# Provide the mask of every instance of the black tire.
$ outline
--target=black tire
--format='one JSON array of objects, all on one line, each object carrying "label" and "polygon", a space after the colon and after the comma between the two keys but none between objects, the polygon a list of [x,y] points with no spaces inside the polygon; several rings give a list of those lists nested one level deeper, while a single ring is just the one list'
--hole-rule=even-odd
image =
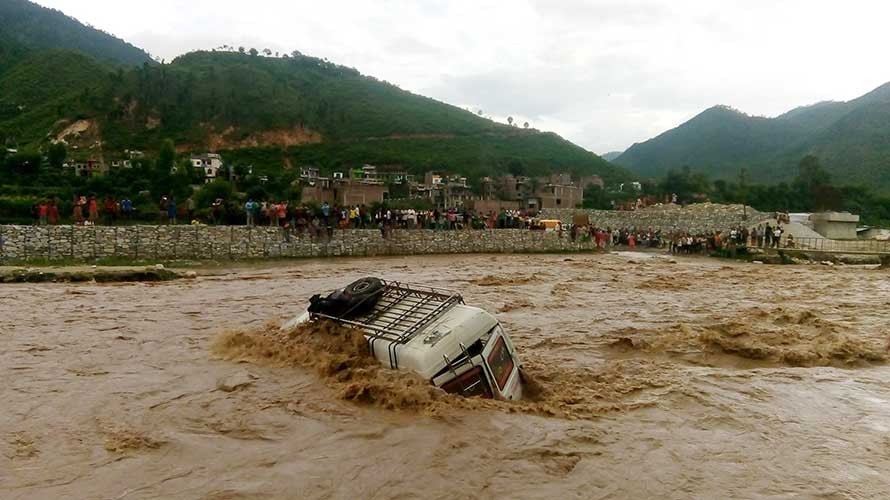
[{"label": "black tire", "polygon": [[384,289],[384,284],[380,279],[372,277],[366,277],[352,283],[342,290],[342,297],[347,300],[348,306],[344,316],[350,317],[363,315],[371,312],[378,301]]},{"label": "black tire", "polygon": [[384,286],[383,283],[380,279],[373,277],[365,277],[354,282],[344,288],[343,293],[355,299],[361,299],[379,294],[382,290]]}]

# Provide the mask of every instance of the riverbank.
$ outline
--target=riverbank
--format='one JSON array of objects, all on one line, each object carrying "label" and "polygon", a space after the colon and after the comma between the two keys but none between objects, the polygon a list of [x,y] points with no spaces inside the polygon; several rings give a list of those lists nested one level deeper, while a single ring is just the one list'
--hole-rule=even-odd
[{"label": "riverbank", "polygon": [[126,266],[107,267],[76,265],[35,267],[31,266],[0,266],[0,283],[6,284],[15,283],[77,283],[92,282],[99,283],[132,282],[153,282],[168,281],[185,278],[193,279],[198,275],[193,271],[177,271],[168,269],[162,265],[158,264],[150,267]]}]

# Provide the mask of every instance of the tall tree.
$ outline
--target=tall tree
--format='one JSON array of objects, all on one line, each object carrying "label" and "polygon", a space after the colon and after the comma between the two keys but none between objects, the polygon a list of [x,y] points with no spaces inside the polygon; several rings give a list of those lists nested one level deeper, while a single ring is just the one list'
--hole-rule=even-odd
[{"label": "tall tree", "polygon": [[176,153],[174,144],[172,140],[167,139],[162,142],[156,162],[155,175],[158,179],[167,177],[171,174],[175,166]]},{"label": "tall tree", "polygon": [[794,182],[794,186],[799,194],[799,200],[798,207],[805,210],[828,210],[835,209],[841,205],[841,192],[832,185],[830,173],[822,167],[818,158],[813,155],[806,155],[799,164],[799,173]]},{"label": "tall tree", "polygon": [[67,156],[67,151],[65,145],[61,143],[54,143],[49,147],[47,156],[48,158],[49,165],[55,169],[61,169]]}]

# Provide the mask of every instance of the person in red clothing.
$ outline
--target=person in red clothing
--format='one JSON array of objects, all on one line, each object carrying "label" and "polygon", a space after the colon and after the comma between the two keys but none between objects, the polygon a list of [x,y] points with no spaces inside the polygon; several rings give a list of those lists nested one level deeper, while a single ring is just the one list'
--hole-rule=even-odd
[{"label": "person in red clothing", "polygon": [[89,220],[92,224],[96,224],[98,220],[98,204],[95,195],[91,195],[89,198],[87,208],[88,206],[88,214]]},{"label": "person in red clothing", "polygon": [[281,201],[277,206],[277,219],[281,226],[286,226],[287,220],[287,211],[288,205],[286,201]]},{"label": "person in red clothing", "polygon": [[48,218],[49,224],[54,225],[58,224],[59,220],[59,208],[57,203],[54,198],[50,200],[48,207]]},{"label": "person in red clothing", "polygon": [[75,225],[82,225],[84,221],[83,211],[85,207],[86,201],[85,197],[81,196],[82,197],[75,197],[73,205],[73,217]]},{"label": "person in red clothing", "polygon": [[107,196],[104,203],[104,216],[106,225],[113,225],[116,219],[117,211],[117,203],[115,199],[111,196]]},{"label": "person in red clothing", "polygon": [[43,201],[38,205],[37,209],[39,221],[39,225],[46,225],[48,218],[48,205],[47,201]]},{"label": "person in red clothing", "polygon": [[636,238],[634,234],[630,233],[628,236],[628,245],[630,250],[634,250],[635,248],[636,242]]}]

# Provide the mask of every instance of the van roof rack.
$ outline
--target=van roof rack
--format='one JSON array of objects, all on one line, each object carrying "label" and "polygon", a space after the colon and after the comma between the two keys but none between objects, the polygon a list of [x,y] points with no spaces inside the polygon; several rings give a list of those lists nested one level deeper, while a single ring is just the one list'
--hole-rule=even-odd
[{"label": "van roof rack", "polygon": [[426,286],[410,285],[395,281],[382,280],[384,285],[372,310],[365,314],[349,317],[349,311],[339,316],[320,313],[311,313],[310,319],[328,319],[344,325],[355,327],[364,331],[371,341],[379,339],[399,344],[405,344],[427,325],[456,305],[465,303],[462,296],[456,292]]}]

